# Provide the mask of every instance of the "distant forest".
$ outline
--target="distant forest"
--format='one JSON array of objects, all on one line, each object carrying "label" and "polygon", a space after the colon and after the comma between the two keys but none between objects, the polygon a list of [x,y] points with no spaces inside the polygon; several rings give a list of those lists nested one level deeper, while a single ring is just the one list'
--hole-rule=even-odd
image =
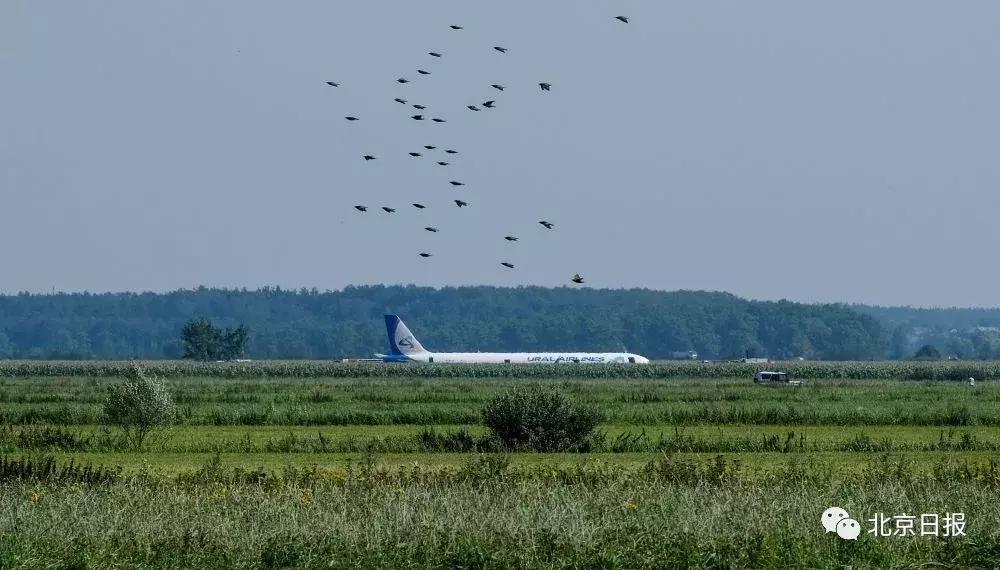
[{"label": "distant forest", "polygon": [[382,314],[390,310],[399,314],[428,349],[440,351],[616,351],[627,350],[655,358],[669,358],[674,351],[697,351],[700,359],[736,358],[748,355],[781,359],[879,359],[888,356],[892,332],[878,317],[847,306],[751,301],[724,293],[679,291],[614,290],[526,287],[517,288],[467,287],[437,289],[412,286],[362,286],[331,292],[269,288],[251,291],[202,288],[165,293],[51,294],[23,294],[0,296],[0,358],[90,359],[117,358],[178,358],[184,353],[179,336],[186,321],[203,317],[224,328],[245,324],[249,329],[248,358],[332,358],[369,355],[387,350]]}]

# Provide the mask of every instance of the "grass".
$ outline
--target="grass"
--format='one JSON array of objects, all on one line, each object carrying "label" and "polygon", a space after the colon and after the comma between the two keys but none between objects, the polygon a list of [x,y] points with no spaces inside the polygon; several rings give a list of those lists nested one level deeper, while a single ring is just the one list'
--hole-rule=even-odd
[{"label": "grass", "polygon": [[[980,381],[975,389],[954,380],[818,379],[797,390],[758,386],[738,378],[365,378],[177,376],[167,382],[181,409],[181,422],[139,452],[125,449],[116,433],[101,426],[100,408],[111,379],[96,376],[3,375],[0,370],[0,567],[234,567],[685,568],[994,567],[1000,559],[1000,382]],[[585,453],[478,453],[491,442],[478,417],[483,403],[495,393],[525,382],[548,383],[602,411],[603,421]],[[822,532],[818,514],[835,504],[860,519],[883,513],[965,512],[969,536],[950,539],[864,537],[853,543]]]},{"label": "grass", "polygon": [[[16,479],[3,481],[0,497],[0,564],[12,567],[72,566],[275,567],[427,567],[525,568],[545,567],[680,568],[904,567],[930,563],[950,567],[979,567],[993,564],[1000,549],[996,481],[956,478],[952,472],[920,475],[904,462],[880,459],[850,483],[831,479],[825,463],[787,464],[772,476],[747,478],[727,460],[660,460],[635,468],[604,464],[552,467],[507,465],[503,460],[480,459],[441,472],[410,466],[392,469],[365,463],[337,472],[286,467],[280,476],[238,472],[211,460],[199,470],[169,479],[125,475],[113,484],[88,485]],[[967,536],[948,539],[865,537],[853,543],[822,532],[818,515],[829,505],[839,505],[862,521],[875,514],[964,512]]]}]

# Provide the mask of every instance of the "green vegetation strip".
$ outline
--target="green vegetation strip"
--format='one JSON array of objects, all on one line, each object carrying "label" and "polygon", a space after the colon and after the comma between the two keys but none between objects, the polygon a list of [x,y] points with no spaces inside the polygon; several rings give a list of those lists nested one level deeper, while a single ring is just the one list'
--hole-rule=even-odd
[{"label": "green vegetation strip", "polygon": [[[841,462],[782,459],[768,473],[748,474],[743,464],[725,457],[691,458],[661,457],[636,466],[591,461],[565,465],[510,463],[504,456],[483,456],[434,470],[414,464],[390,465],[368,457],[330,469],[285,464],[279,471],[237,468],[212,458],[197,468],[172,474],[103,472],[46,459],[0,460],[0,567],[367,568],[371,567],[540,568],[807,568],[993,567],[1000,548],[1000,470],[994,465],[976,467],[942,461],[926,471],[899,457],[878,457],[842,477]],[[874,514],[963,513],[963,537],[908,536],[843,540],[822,530],[819,516],[829,505],[841,506],[868,528]]]},{"label": "green vegetation strip", "polygon": [[[881,379],[934,380],[993,379],[1000,378],[1000,361],[941,362],[823,362],[799,361],[765,364],[729,363],[670,362],[643,365],[618,364],[600,365],[578,364],[538,364],[526,365],[504,364],[413,364],[345,363],[334,361],[260,361],[236,363],[209,363],[185,361],[146,361],[141,364],[151,373],[164,377],[263,378],[533,378],[537,379],[616,378],[650,379],[679,378],[750,378],[759,370],[779,369],[801,379]],[[0,361],[0,377],[55,377],[64,376],[121,377],[131,364],[125,361]]]}]

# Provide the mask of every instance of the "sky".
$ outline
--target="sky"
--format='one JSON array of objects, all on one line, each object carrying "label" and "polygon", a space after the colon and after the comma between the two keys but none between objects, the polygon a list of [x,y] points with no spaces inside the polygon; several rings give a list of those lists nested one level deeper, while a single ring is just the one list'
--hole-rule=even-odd
[{"label": "sky", "polygon": [[[579,272],[591,287],[723,290],[748,298],[929,306],[999,306],[996,215],[1000,200],[1000,32],[1000,3],[978,0],[950,3],[927,0],[758,1],[566,0],[490,2],[459,0],[213,1],[2,1],[0,14],[0,291],[162,291],[199,286],[339,289],[349,284],[400,283],[439,286],[476,284],[561,286]],[[393,102],[396,96],[428,107],[424,114],[448,122],[412,121],[415,109]],[[490,99],[498,108],[476,113],[464,107]],[[459,150],[443,168],[443,147]],[[536,223],[543,218],[557,224],[550,232]]]}]

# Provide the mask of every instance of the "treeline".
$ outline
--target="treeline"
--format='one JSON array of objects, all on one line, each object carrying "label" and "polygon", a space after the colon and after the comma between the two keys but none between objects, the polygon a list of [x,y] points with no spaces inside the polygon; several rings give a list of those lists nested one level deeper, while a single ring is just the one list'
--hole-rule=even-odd
[{"label": "treeline", "polygon": [[695,350],[704,359],[752,356],[784,359],[797,358],[840,360],[878,359],[885,356],[888,338],[878,320],[842,305],[811,305],[788,302],[747,301],[726,293],[678,291],[608,290],[533,287],[503,288],[481,286],[438,289],[412,286],[362,286],[331,292],[269,288],[257,290],[195,289],[167,293],[27,294],[0,296],[0,358],[41,359],[178,358],[185,355],[180,333],[188,320],[206,318],[221,327],[246,326],[250,332],[245,353],[252,358],[330,358],[367,355],[387,350],[382,314],[391,310],[401,315],[426,348],[439,351],[616,351],[627,350],[655,358],[668,358],[675,351]]},{"label": "treeline", "polygon": [[920,347],[932,346],[944,357],[962,359],[995,360],[1000,358],[1000,309],[976,308],[940,308],[934,309],[903,307],[882,307],[856,306],[856,310],[874,317],[882,323],[888,339],[887,357],[895,359],[912,356]]}]

